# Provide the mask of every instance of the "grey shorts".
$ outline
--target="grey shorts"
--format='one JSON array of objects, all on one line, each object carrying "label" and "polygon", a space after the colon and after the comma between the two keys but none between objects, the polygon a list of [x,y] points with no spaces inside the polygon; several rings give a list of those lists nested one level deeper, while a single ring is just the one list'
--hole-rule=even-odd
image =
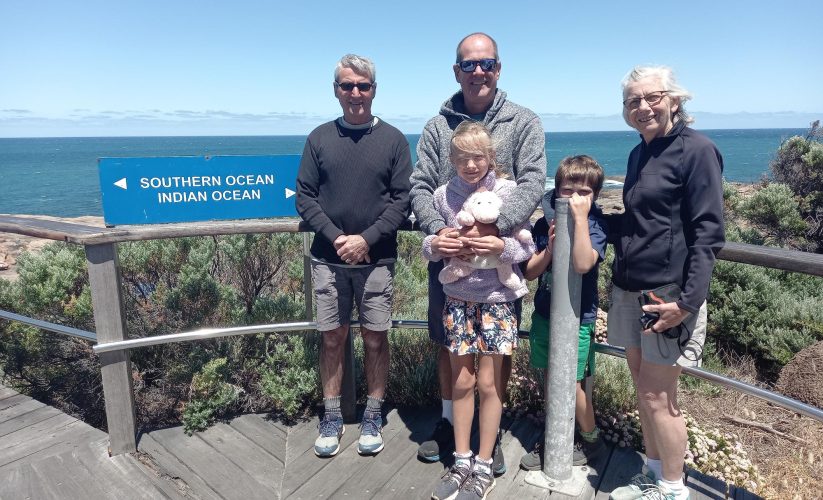
[{"label": "grey shorts", "polygon": [[351,267],[334,266],[315,261],[312,261],[312,276],[315,292],[317,316],[317,329],[322,332],[332,330],[344,325],[350,324],[353,303],[357,303],[360,325],[373,331],[386,331],[391,327],[392,321],[391,317],[392,307],[394,264],[375,266]]},{"label": "grey shorts", "polygon": [[707,315],[707,306],[705,300],[696,315],[689,315],[682,323],[692,333],[691,338],[684,346],[679,345],[679,340],[668,338],[661,334],[652,334],[644,335],[639,321],[642,311],[638,300],[639,292],[625,291],[613,285],[610,308],[608,314],[608,343],[628,348],[640,347],[643,360],[651,363],[671,366],[692,367],[700,366],[702,353],[706,335]]}]

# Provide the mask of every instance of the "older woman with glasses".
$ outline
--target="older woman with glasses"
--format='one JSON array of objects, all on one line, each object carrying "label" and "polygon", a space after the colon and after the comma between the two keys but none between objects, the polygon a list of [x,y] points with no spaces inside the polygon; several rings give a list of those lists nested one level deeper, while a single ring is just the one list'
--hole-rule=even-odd
[{"label": "older woman with glasses", "polygon": [[687,438],[685,423],[676,399],[677,382],[683,366],[699,366],[706,329],[706,299],[716,254],[724,242],[722,183],[722,157],[711,140],[687,126],[694,121],[685,111],[684,104],[692,96],[677,83],[671,69],[666,67],[635,67],[623,81],[623,116],[627,124],[639,132],[641,141],[630,153],[623,193],[625,211],[614,224],[616,235],[612,299],[608,321],[609,343],[626,347],[626,356],[636,390],[647,461],[642,473],[634,477],[629,485],[615,489],[610,496],[616,500],[642,498],[687,499],[689,494],[682,477]]}]

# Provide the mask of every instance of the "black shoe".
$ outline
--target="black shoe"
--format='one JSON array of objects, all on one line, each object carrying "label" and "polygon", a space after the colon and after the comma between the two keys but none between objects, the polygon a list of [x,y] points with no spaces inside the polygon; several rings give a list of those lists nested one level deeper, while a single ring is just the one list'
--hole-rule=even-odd
[{"label": "black shoe", "polygon": [[441,455],[447,456],[453,452],[455,448],[454,439],[454,432],[452,424],[446,419],[442,418],[437,423],[430,439],[422,443],[418,449],[418,458],[428,462],[435,462],[440,460]]},{"label": "black shoe", "polygon": [[498,429],[498,434],[496,439],[492,457],[493,459],[491,468],[494,475],[499,476],[505,473],[507,469],[505,462],[504,456],[501,447],[501,442],[503,434],[502,429]]},{"label": "black shoe", "polygon": [[598,456],[606,450],[606,446],[602,439],[599,436],[596,441],[590,442],[581,438],[574,443],[573,458],[572,462],[574,466],[578,466],[585,465],[591,461],[595,460]]}]

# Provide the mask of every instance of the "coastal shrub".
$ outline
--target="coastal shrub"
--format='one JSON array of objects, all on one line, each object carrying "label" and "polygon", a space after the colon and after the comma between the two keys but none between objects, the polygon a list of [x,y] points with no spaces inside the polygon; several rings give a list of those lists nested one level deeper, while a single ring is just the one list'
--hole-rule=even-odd
[{"label": "coastal shrub", "polygon": [[717,262],[710,287],[710,317],[708,338],[720,353],[731,352],[750,355],[755,358],[761,378],[768,381],[774,381],[782,367],[799,351],[817,340],[823,339],[823,319],[818,315],[823,305],[823,280],[818,277],[722,261]]},{"label": "coastal shrub", "polygon": [[636,407],[636,398],[632,378],[625,359],[603,354],[596,354],[596,362],[592,395],[593,405],[596,411],[615,411],[624,412]]},{"label": "coastal shrub", "polygon": [[801,214],[807,225],[805,236],[814,245],[812,250],[818,252],[823,251],[823,141],[823,131],[818,120],[811,124],[810,128],[805,137],[797,136],[791,137],[782,143],[770,165],[773,176],[776,181],[787,185],[798,198]]},{"label": "coastal shrub", "polygon": [[763,243],[767,245],[785,247],[791,245],[798,247],[805,247],[805,240],[804,236],[807,229],[807,225],[800,213],[799,205],[795,199],[794,194],[787,185],[778,183],[771,183],[737,204],[739,214],[746,219],[764,236]]},{"label": "coastal shrub", "polygon": [[513,409],[521,414],[529,410],[541,412],[545,409],[544,395],[545,391],[543,370],[533,369],[530,364],[530,346],[528,341],[521,340],[512,358],[512,371],[506,391],[505,406]]},{"label": "coastal shrub", "polygon": [[[419,406],[434,405],[439,401],[440,397],[438,390],[437,367],[437,357],[439,347],[428,341],[428,334],[426,330],[393,329],[388,332],[390,348],[390,363],[386,395],[386,399],[396,405]],[[360,394],[367,394],[364,390]]]},{"label": "coastal shrub", "polygon": [[264,293],[277,294],[280,274],[286,274],[288,263],[299,258],[301,247],[300,235],[292,234],[247,234],[219,238],[217,247],[219,255],[217,256],[221,273],[225,278],[224,282],[232,286],[236,292],[247,316],[252,316],[257,301],[264,297]]},{"label": "coastal shrub", "polygon": [[84,251],[82,247],[72,246],[62,243],[52,243],[47,245],[39,252],[23,252],[18,261],[18,278],[15,288],[19,301],[14,307],[18,312],[44,320],[88,330],[93,330],[94,326],[90,292]]},{"label": "coastal shrub", "polygon": [[291,420],[304,413],[320,400],[319,348],[320,342],[319,334],[313,333],[287,335],[281,334],[270,337],[268,342],[269,352],[259,369],[260,377],[260,389],[273,403],[277,412],[287,419]]},{"label": "coastal shrub", "polygon": [[226,358],[220,358],[209,361],[193,378],[191,384],[191,397],[189,402],[185,405],[182,416],[185,432],[189,435],[196,431],[204,430],[218,416],[226,412],[234,403],[242,390],[228,382],[230,376]]}]

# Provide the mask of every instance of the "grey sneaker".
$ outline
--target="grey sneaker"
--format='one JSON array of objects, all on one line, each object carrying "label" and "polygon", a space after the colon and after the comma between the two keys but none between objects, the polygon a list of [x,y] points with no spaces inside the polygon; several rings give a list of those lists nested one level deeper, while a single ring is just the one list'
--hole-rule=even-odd
[{"label": "grey sneaker", "polygon": [[422,443],[418,449],[418,458],[428,462],[435,462],[440,460],[441,454],[448,455],[454,451],[454,433],[452,424],[447,419],[443,418],[437,422],[437,423],[430,439]]},{"label": "grey sneaker", "polygon": [[485,500],[496,484],[493,476],[477,470],[473,470],[469,478],[464,483],[457,496],[457,500]]},{"label": "grey sneaker", "polygon": [[499,476],[506,473],[507,468],[505,462],[504,455],[501,448],[501,442],[503,434],[503,430],[499,428],[497,437],[493,451],[492,471],[495,476]]},{"label": "grey sneaker", "polygon": [[320,457],[331,457],[337,454],[340,448],[339,443],[341,438],[345,431],[342,418],[336,417],[325,416],[320,422],[318,428],[320,434],[315,442],[314,449],[315,454]]},{"label": "grey sneaker", "polygon": [[382,436],[382,418],[380,414],[374,414],[364,413],[363,419],[360,426],[361,430],[357,450],[360,455],[374,455],[378,453],[384,448],[384,444]]},{"label": "grey sneaker", "polygon": [[573,456],[573,466],[580,466],[585,465],[591,461],[595,460],[599,456],[607,449],[602,439],[598,437],[597,441],[591,442],[581,438],[574,443]]},{"label": "grey sneaker", "polygon": [[459,492],[466,481],[471,475],[471,463],[468,464],[456,462],[443,476],[431,496],[431,500],[452,500],[456,498]]},{"label": "grey sneaker", "polygon": [[542,470],[543,466],[543,441],[541,437],[530,452],[522,456],[520,462],[520,467],[525,470],[530,471]]}]

